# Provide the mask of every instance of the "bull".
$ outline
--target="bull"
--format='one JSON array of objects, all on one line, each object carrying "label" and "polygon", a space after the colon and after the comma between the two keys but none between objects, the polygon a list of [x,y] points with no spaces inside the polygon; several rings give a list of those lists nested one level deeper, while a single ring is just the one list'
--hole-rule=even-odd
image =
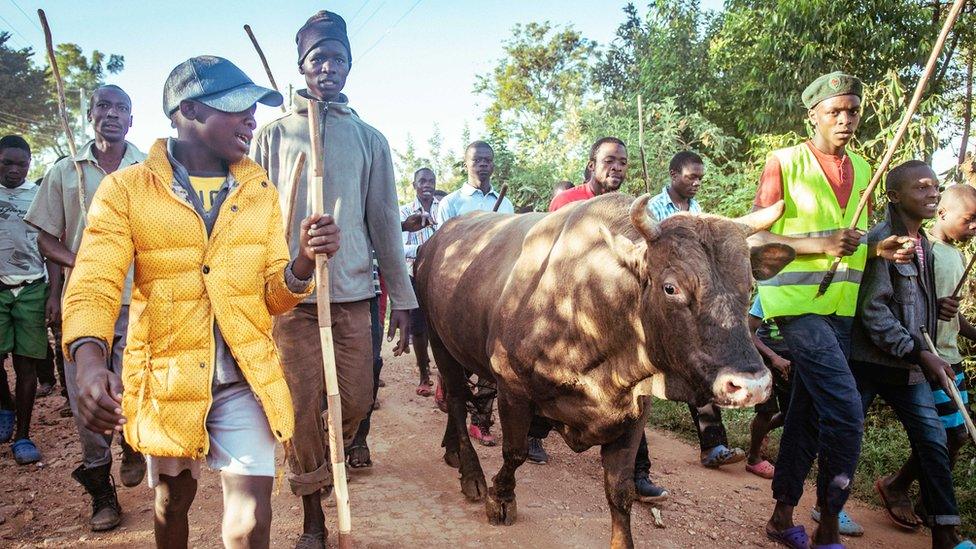
[{"label": "bull", "polygon": [[[516,520],[515,472],[527,457],[527,434],[533,412],[550,419],[571,449],[578,452],[600,445],[606,497],[611,511],[611,548],[633,547],[629,514],[634,497],[633,470],[637,446],[650,410],[649,395],[702,405],[710,400],[727,407],[751,406],[768,398],[772,379],[751,341],[746,319],[753,277],[770,278],[795,256],[793,249],[776,243],[750,249],[746,237],[770,226],[783,213],[782,203],[735,220],[709,215],[678,215],[657,223],[647,212],[648,194],[636,199],[614,192],[549,214],[538,213],[518,215],[477,212],[448,221],[422,247],[416,267],[417,293],[427,317],[431,347],[444,382],[449,411],[444,440],[446,462],[459,467],[461,491],[471,501],[485,500],[489,523],[509,525]],[[466,428],[466,395],[470,395],[466,371],[497,382],[504,462],[489,488]]]}]

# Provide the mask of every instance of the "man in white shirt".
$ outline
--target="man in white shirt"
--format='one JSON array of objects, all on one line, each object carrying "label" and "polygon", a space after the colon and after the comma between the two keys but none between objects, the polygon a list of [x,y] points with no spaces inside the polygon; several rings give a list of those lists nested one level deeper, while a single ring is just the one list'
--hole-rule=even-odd
[{"label": "man in white shirt", "polygon": [[[436,228],[434,222],[440,202],[434,195],[436,188],[436,176],[430,168],[424,167],[417,170],[414,175],[413,186],[417,195],[413,202],[400,207],[400,216],[406,263],[407,263],[411,282],[416,293],[413,265],[416,260],[418,248],[432,236]],[[417,364],[420,374],[420,380],[415,393],[420,396],[427,397],[432,395],[429,367],[428,336],[423,310],[419,307],[411,311],[411,338],[417,359]]]}]

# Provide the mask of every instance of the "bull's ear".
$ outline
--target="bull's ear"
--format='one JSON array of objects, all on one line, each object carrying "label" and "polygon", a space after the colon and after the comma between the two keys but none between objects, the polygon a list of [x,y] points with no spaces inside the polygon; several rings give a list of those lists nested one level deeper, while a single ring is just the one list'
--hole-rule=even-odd
[{"label": "bull's ear", "polygon": [[753,275],[756,280],[765,280],[773,277],[789,263],[795,259],[796,253],[794,249],[788,245],[776,243],[771,243],[755,247],[750,248],[750,257]]},{"label": "bull's ear", "polygon": [[619,234],[613,235],[605,225],[601,224],[598,228],[603,239],[621,265],[625,267],[635,275],[640,276],[645,259],[647,244],[643,241],[636,243],[625,237]]}]

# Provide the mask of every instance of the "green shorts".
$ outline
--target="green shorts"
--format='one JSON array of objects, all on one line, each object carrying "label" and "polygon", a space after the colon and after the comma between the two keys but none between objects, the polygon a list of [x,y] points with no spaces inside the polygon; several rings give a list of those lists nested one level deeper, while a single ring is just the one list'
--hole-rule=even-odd
[{"label": "green shorts", "polygon": [[10,353],[25,357],[42,359],[46,357],[48,352],[48,343],[45,319],[45,308],[50,285],[42,279],[21,288],[15,297],[12,289],[0,290],[0,353]]}]

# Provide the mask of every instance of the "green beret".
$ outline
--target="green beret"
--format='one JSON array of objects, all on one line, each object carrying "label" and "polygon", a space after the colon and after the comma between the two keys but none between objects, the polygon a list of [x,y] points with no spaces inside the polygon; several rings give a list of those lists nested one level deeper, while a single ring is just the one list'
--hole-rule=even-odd
[{"label": "green beret", "polygon": [[862,82],[856,77],[837,71],[817,77],[802,93],[802,100],[805,107],[811,109],[824,100],[833,97],[843,95],[855,95],[862,98]]}]

